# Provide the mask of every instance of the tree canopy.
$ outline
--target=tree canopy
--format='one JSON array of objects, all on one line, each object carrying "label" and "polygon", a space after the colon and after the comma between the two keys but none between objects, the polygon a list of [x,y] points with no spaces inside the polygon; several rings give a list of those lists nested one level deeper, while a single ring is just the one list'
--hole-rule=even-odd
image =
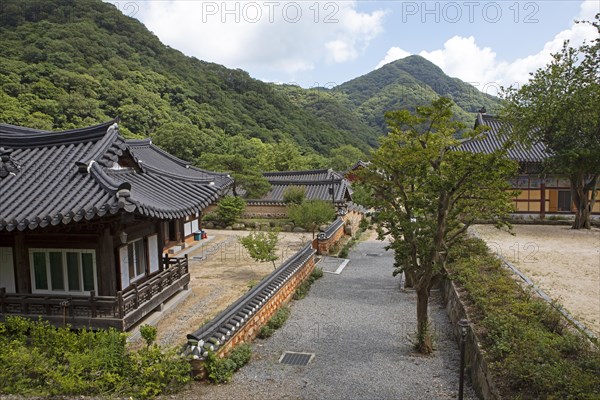
[{"label": "tree canopy", "polygon": [[554,55],[550,63],[533,74],[529,81],[520,88],[509,87],[505,92],[505,103],[502,112],[503,118],[510,123],[514,134],[521,141],[538,141],[544,143],[550,155],[545,165],[546,171],[568,175],[571,182],[572,199],[577,210],[573,228],[591,228],[591,212],[595,199],[600,176],[600,14],[596,14],[596,21],[592,24],[598,31],[599,36],[593,42],[584,44],[578,48],[570,47],[568,42],[564,43],[562,50]]},{"label": "tree canopy", "polygon": [[288,211],[288,216],[295,225],[300,226],[312,232],[312,237],[314,238],[316,229],[321,225],[332,221],[336,214],[336,211],[333,205],[329,202],[321,200],[307,200],[299,204],[292,204],[287,207]]},{"label": "tree canopy", "polygon": [[[389,247],[395,251],[395,274],[403,273],[408,284],[414,286],[417,292],[417,317],[418,349],[425,354],[432,351],[427,308],[429,292],[437,277],[442,274],[446,260],[455,243],[464,235],[471,224],[478,219],[496,219],[500,224],[513,207],[511,199],[514,195],[509,189],[508,179],[516,172],[517,164],[507,159],[504,153],[500,151],[490,154],[473,153],[460,151],[460,140],[455,138],[456,133],[465,130],[465,125],[453,120],[452,103],[449,99],[439,98],[427,106],[417,107],[415,114],[405,110],[389,112],[386,117],[390,131],[387,137],[382,139],[380,147],[372,154],[372,163],[360,172],[362,182],[373,194],[373,206],[378,210],[379,238],[391,237],[392,241]],[[475,138],[484,128],[468,131],[468,138]]]},{"label": "tree canopy", "polygon": [[279,258],[275,253],[278,241],[278,232],[274,231],[267,232],[269,233],[261,232],[254,232],[245,237],[239,238],[240,242],[248,252],[251,258],[259,262],[272,262],[274,269],[276,268],[275,261]]}]

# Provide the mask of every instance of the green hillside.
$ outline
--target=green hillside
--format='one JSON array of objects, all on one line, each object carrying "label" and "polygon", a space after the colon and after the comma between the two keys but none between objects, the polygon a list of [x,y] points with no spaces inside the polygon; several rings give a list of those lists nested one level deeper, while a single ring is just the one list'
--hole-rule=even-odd
[{"label": "green hillside", "polygon": [[3,0],[0,5],[0,122],[45,129],[66,129],[91,125],[119,117],[122,132],[129,137],[152,137],[155,143],[180,157],[198,162],[207,167],[230,170],[242,167],[234,164],[236,158],[250,159],[250,167],[261,170],[333,167],[354,163],[357,156],[377,145],[377,137],[385,133],[384,111],[398,108],[409,108],[428,103],[439,95],[449,96],[458,104],[455,111],[463,120],[472,123],[475,111],[484,105],[493,110],[497,101],[459,80],[448,77],[432,63],[415,56],[397,61],[332,89],[319,88],[306,90],[296,86],[268,84],[252,78],[244,70],[235,70],[187,56],[165,45],[138,20],[125,16],[113,5],[96,0]]},{"label": "green hillside", "polygon": [[475,114],[483,105],[491,113],[498,108],[499,102],[497,98],[482,93],[474,87],[458,79],[449,77],[438,67],[421,56],[410,56],[385,65],[365,75],[352,80],[336,87],[332,91],[340,102],[347,105],[359,116],[361,120],[382,133],[386,132],[384,113],[389,110],[407,108],[413,110],[416,106],[428,103],[439,96],[444,96],[453,100],[456,104],[454,112],[462,121],[470,124],[474,122]]},{"label": "green hillside", "polygon": [[350,130],[315,116],[310,108],[305,109],[288,100],[286,96],[271,85],[251,78],[245,71],[228,69],[222,66],[189,57],[163,44],[137,20],[123,15],[112,5],[100,1],[16,0],[3,0],[0,15],[0,122],[23,125],[45,129],[66,129],[103,122],[118,116],[125,135],[151,136],[161,129],[172,130],[163,134],[175,134],[182,130],[199,137],[209,152],[211,143],[221,143],[218,139],[239,135],[250,138],[258,138],[265,142],[293,141],[306,151],[314,151],[327,155],[330,149],[347,144],[366,150],[374,141],[366,135],[353,135],[354,131],[361,131],[359,120]]}]

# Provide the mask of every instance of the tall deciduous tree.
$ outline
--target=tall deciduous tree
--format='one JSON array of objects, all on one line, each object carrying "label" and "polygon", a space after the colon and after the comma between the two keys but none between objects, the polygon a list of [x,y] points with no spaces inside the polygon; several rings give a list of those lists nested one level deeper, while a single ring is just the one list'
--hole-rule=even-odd
[{"label": "tall deciduous tree", "polygon": [[[372,165],[360,172],[361,180],[372,191],[374,207],[378,210],[379,238],[391,237],[390,248],[395,251],[395,274],[404,273],[417,291],[417,325],[418,351],[429,354],[432,350],[431,336],[429,330],[428,307],[429,294],[436,277],[442,274],[448,255],[456,241],[465,234],[467,229],[475,220],[495,218],[500,222],[513,208],[511,198],[515,194],[509,191],[508,179],[516,172],[517,164],[509,160],[499,151],[492,154],[479,154],[460,151],[460,142],[454,135],[466,127],[462,123],[453,121],[452,102],[445,98],[440,98],[428,106],[417,107],[415,115],[406,110],[387,112],[386,117],[390,131],[387,137],[381,139],[381,146],[372,154]],[[484,129],[467,132],[472,139]]]},{"label": "tall deciduous tree", "polygon": [[512,87],[506,90],[503,117],[509,122],[517,139],[543,142],[551,155],[546,164],[546,171],[568,174],[571,182],[572,199],[576,209],[576,217],[573,225],[574,229],[591,228],[591,213],[595,202],[600,175],[600,14],[597,13],[595,22],[591,24],[598,32],[598,37],[592,43],[586,43],[578,48],[571,48],[567,40],[564,45],[562,51],[553,55],[553,59],[547,66],[536,71],[528,82],[519,89]]}]

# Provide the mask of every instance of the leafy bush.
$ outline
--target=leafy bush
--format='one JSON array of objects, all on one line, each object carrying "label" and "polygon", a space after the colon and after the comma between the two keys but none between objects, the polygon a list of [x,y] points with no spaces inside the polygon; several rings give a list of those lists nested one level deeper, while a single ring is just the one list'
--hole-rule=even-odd
[{"label": "leafy bush", "polygon": [[17,317],[8,317],[0,327],[0,393],[42,396],[76,396],[80,395],[146,398],[175,391],[190,380],[190,363],[181,357],[175,349],[162,349],[155,345],[133,352],[126,350],[126,334],[112,329],[94,332],[86,330],[72,331],[68,328],[56,328],[44,321],[37,322]]},{"label": "leafy bush", "polygon": [[306,190],[304,187],[296,186],[290,186],[284,191],[283,196],[283,200],[286,205],[294,204],[298,205],[302,204],[305,199],[306,194]]},{"label": "leafy bush", "polygon": [[210,352],[207,357],[205,363],[205,367],[207,372],[207,376],[210,382],[215,383],[228,383],[232,378],[237,366],[235,362],[227,357],[219,358],[214,352]]},{"label": "leafy bush", "polygon": [[257,336],[262,339],[265,339],[271,336],[274,332],[276,330],[282,327],[289,317],[290,313],[289,307],[283,306],[275,313],[267,323],[267,324],[262,327]]},{"label": "leafy bush", "polygon": [[276,330],[282,327],[289,317],[290,313],[290,309],[286,306],[283,306],[278,310],[270,320],[268,323],[269,326]]},{"label": "leafy bush", "polygon": [[364,217],[366,218],[361,219],[359,223],[359,229],[364,232],[364,231],[368,229],[369,225],[369,221],[368,218]]},{"label": "leafy bush", "polygon": [[472,319],[481,334],[483,348],[490,359],[492,368],[500,379],[500,386],[509,398],[596,398],[600,390],[600,352],[569,326],[557,310],[520,286],[501,265],[500,261],[489,252],[484,242],[477,239],[469,239],[462,242],[451,252],[448,267],[449,276],[467,291],[467,298],[472,304]]},{"label": "leafy bush", "polygon": [[225,225],[229,225],[235,222],[241,215],[246,206],[246,202],[242,198],[234,196],[224,196],[217,204],[217,209],[216,213],[219,221]]},{"label": "leafy bush", "polygon": [[152,345],[156,339],[157,335],[157,331],[156,327],[146,324],[141,326],[140,327],[140,334],[146,343],[148,347]]},{"label": "leafy bush", "polygon": [[332,221],[336,215],[336,211],[332,204],[329,202],[321,200],[307,200],[298,205],[298,204],[289,205],[287,208],[289,218],[296,226],[300,226],[312,232],[313,240],[315,235],[315,231],[318,226]]},{"label": "leafy bush", "polygon": [[205,367],[209,381],[213,383],[228,383],[232,378],[234,373],[245,365],[250,361],[252,353],[251,345],[243,343],[233,349],[230,355],[226,357],[220,358],[213,352],[210,352],[205,361]]},{"label": "leafy bush", "polygon": [[257,333],[257,337],[261,339],[265,339],[272,336],[275,331],[274,329],[267,325],[263,325],[265,326],[262,326],[258,334]]},{"label": "leafy bush", "polygon": [[238,370],[248,363],[251,359],[252,355],[252,349],[250,345],[246,343],[243,343],[234,348],[234,349],[228,357],[234,362],[236,366],[236,370]]},{"label": "leafy bush", "polygon": [[309,277],[303,282],[299,285],[294,294],[293,299],[298,300],[303,299],[308,293],[314,281],[323,277],[323,270],[320,268],[315,268]]}]

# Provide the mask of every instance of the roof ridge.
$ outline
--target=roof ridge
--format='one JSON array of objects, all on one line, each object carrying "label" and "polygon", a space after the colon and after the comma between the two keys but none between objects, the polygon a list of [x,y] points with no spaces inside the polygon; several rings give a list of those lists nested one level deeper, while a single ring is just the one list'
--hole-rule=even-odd
[{"label": "roof ridge", "polygon": [[336,183],[343,183],[345,180],[345,178],[337,178],[333,179],[309,180],[280,180],[269,182],[273,185],[318,185]]},{"label": "roof ridge", "polygon": [[330,172],[332,170],[330,169],[315,169],[313,170],[303,170],[283,171],[263,172],[263,175],[270,175],[274,176],[283,175],[301,175],[305,174]]},{"label": "roof ridge", "polygon": [[6,124],[0,124],[0,141],[4,147],[11,147],[24,148],[54,146],[85,142],[86,141],[91,141],[102,138],[105,134],[108,128],[117,123],[117,118],[107,122],[88,127],[59,131],[53,131],[39,130]]}]

